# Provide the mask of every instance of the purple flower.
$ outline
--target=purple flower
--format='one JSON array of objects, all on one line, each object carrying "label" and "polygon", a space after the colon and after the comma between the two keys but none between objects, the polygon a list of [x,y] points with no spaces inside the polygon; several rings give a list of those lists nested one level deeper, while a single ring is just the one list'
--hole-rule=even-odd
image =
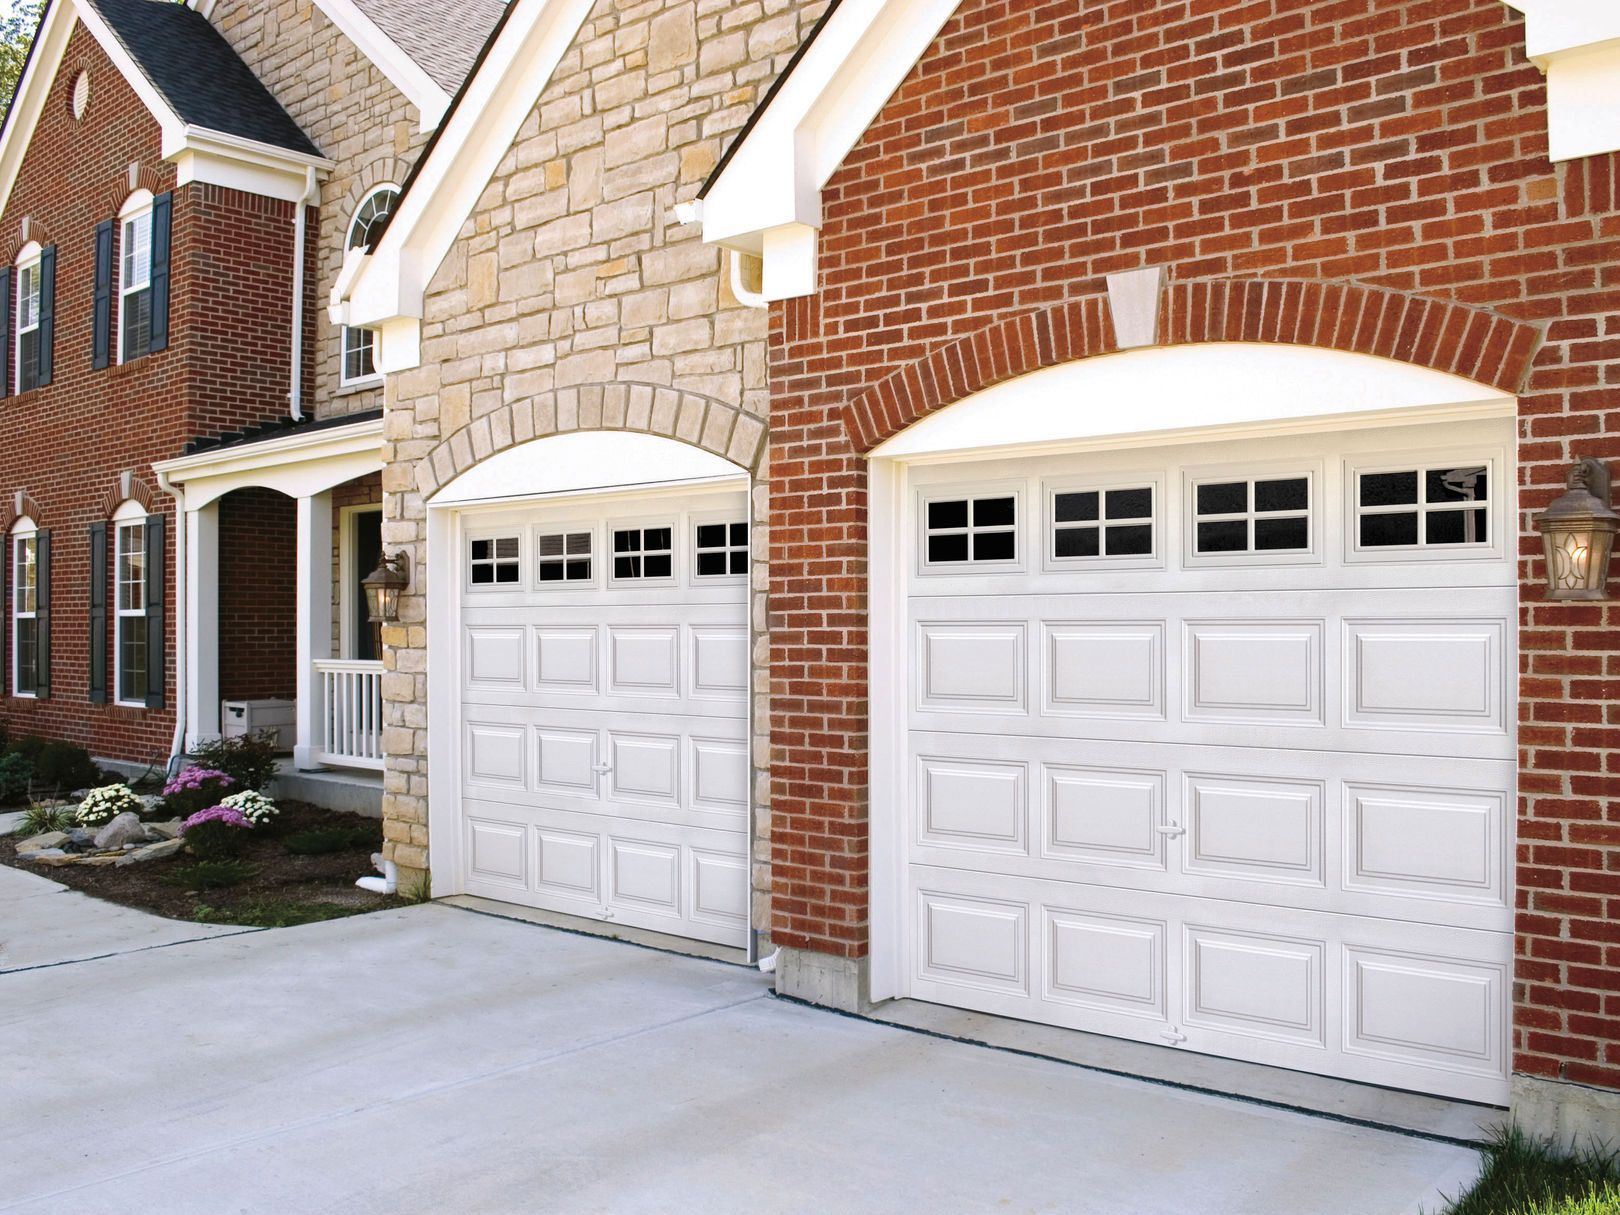
[{"label": "purple flower", "polygon": [[179,793],[199,790],[212,780],[218,782],[224,787],[229,788],[235,783],[232,777],[222,771],[198,767],[187,767],[164,786],[162,794],[166,797]]},{"label": "purple flower", "polygon": [[252,823],[239,811],[225,806],[215,806],[196,812],[185,820],[180,829],[182,835],[191,828],[210,822],[218,822],[228,826],[251,829]]}]

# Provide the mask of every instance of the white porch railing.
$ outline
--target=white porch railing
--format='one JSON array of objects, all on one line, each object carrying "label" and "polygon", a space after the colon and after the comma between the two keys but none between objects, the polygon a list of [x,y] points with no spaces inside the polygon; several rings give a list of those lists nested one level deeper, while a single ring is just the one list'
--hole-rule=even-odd
[{"label": "white porch railing", "polygon": [[333,766],[381,770],[384,766],[382,746],[382,706],[381,687],[383,663],[375,661],[347,660],[317,660],[314,664],[321,701],[317,718],[321,734],[316,757],[319,762]]}]

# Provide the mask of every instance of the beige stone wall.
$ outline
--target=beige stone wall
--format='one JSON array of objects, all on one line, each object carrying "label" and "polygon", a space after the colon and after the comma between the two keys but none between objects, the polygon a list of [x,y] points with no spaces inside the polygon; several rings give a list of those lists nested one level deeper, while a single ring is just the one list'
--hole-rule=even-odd
[{"label": "beige stone wall", "polygon": [[[425,501],[432,491],[495,450],[561,430],[595,427],[649,430],[699,444],[753,470],[762,466],[766,442],[766,312],[741,306],[729,290],[721,254],[673,216],[674,205],[691,198],[826,5],[792,0],[600,0],[546,89],[433,282],[426,305],[420,369],[390,378],[386,459],[384,544],[411,547],[417,578],[402,605],[402,622],[385,632],[386,753],[385,830],[390,856],[409,874],[427,866],[426,613]],[[754,513],[756,924],[768,925],[767,688],[763,678],[766,523],[762,493],[756,491]]]},{"label": "beige stone wall", "polygon": [[340,387],[341,334],[326,316],[325,305],[342,262],[348,225],[361,200],[376,184],[401,184],[427,136],[417,130],[416,110],[390,82],[310,0],[219,0],[210,19],[335,167],[321,188],[319,222],[309,233],[316,242],[316,280],[313,286],[314,376],[306,411],[322,417],[374,410],[382,406],[382,387],[354,389]]}]

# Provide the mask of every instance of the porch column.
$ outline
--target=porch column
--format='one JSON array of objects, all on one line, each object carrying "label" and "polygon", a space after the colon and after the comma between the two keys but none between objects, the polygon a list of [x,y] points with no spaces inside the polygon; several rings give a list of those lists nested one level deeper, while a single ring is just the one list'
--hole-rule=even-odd
[{"label": "porch column", "polygon": [[186,748],[191,751],[202,741],[221,735],[218,626],[219,609],[219,569],[218,554],[220,507],[217,500],[201,508],[187,511],[186,535],[187,553],[186,621],[187,673],[186,706]]},{"label": "porch column", "polygon": [[332,657],[332,509],[330,492],[297,498],[297,637],[296,656],[297,734],[294,755],[295,768],[303,770],[320,767],[316,758],[321,746],[322,720],[321,687],[314,664]]}]

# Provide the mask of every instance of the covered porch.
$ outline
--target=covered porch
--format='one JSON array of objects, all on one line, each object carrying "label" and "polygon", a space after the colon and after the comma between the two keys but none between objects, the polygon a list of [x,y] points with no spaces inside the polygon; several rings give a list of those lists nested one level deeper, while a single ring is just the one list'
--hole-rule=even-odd
[{"label": "covered porch", "polygon": [[184,522],[176,573],[183,610],[180,678],[185,749],[223,735],[275,730],[286,755],[287,780],[297,785],[324,771],[366,776],[379,783],[382,769],[382,651],[368,617],[361,580],[375,568],[381,553],[382,419],[368,416],[283,427],[263,434],[232,438],[155,467],[160,480],[182,500]]}]

